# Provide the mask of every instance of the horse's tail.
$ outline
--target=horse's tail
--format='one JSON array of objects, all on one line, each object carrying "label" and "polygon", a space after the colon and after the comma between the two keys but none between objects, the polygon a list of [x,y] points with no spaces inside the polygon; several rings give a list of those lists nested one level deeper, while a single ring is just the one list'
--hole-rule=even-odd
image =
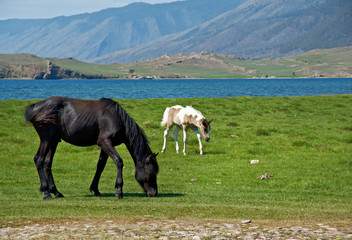
[{"label": "horse's tail", "polygon": [[170,108],[171,107],[167,107],[164,112],[163,117],[163,118],[160,124],[162,125],[160,126],[165,126],[167,124],[168,116]]},{"label": "horse's tail", "polygon": [[25,110],[25,114],[24,115],[26,122],[30,122],[34,125],[52,124],[56,123],[58,119],[57,112],[59,107],[54,103],[47,103],[47,99],[42,101],[34,104],[29,105]]},{"label": "horse's tail", "polygon": [[27,107],[25,110],[25,115],[24,115],[26,122],[31,121],[34,114],[34,110],[35,104],[32,104],[28,106]]}]

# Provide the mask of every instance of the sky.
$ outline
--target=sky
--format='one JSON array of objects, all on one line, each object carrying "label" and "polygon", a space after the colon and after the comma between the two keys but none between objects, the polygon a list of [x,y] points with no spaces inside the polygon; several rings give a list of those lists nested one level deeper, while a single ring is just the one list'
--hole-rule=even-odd
[{"label": "sky", "polygon": [[129,4],[135,2],[144,2],[152,4],[161,3],[174,2],[179,0],[0,0],[0,20],[16,18],[19,19],[47,18],[51,18],[59,16],[68,16],[88,12],[88,13],[97,11],[108,8],[121,7]]}]

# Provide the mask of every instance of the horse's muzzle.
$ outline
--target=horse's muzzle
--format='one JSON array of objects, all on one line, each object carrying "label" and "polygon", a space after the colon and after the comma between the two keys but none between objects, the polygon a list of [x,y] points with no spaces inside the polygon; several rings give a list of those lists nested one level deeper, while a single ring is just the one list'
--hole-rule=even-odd
[{"label": "horse's muzzle", "polygon": [[147,197],[157,197],[158,193],[157,190],[153,189],[149,190],[147,193]]},{"label": "horse's muzzle", "polygon": [[208,137],[204,139],[206,140],[204,141],[209,142],[210,140],[210,138]]}]

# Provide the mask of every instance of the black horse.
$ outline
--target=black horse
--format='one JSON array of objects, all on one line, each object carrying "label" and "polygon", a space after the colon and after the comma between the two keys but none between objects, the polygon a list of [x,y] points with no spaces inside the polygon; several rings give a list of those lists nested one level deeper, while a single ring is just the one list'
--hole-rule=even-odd
[{"label": "black horse", "polygon": [[143,131],[118,103],[110,99],[104,98],[97,100],[84,100],[59,97],[51,97],[44,100],[28,106],[25,111],[25,120],[31,122],[39,135],[40,141],[40,146],[34,158],[41,184],[40,191],[44,192],[44,199],[48,200],[52,198],[50,193],[52,193],[57,197],[64,197],[57,189],[55,185],[51,169],[53,159],[58,143],[62,140],[74,145],[81,146],[89,146],[97,144],[101,149],[100,156],[97,165],[97,169],[93,180],[90,189],[97,196],[101,195],[98,189],[98,185],[100,177],[109,156],[112,158],[117,167],[116,191],[115,195],[119,198],[123,198],[123,180],[122,176],[123,162],[121,158],[114,147],[124,143],[133,159],[136,168],[135,177],[144,190],[147,196],[154,197],[158,195],[157,186],[157,180],[158,166],[156,158],[157,154],[154,154],[149,147],[149,143]]}]

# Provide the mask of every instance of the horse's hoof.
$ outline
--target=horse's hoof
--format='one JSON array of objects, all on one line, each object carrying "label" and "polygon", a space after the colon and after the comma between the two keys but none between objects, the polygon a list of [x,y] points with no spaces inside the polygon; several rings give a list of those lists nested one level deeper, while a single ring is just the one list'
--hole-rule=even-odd
[{"label": "horse's hoof", "polygon": [[49,194],[47,194],[43,196],[43,199],[46,200],[52,200],[52,196]]},{"label": "horse's hoof", "polygon": [[121,193],[115,193],[115,196],[119,199],[123,199],[123,194]]},{"label": "horse's hoof", "polygon": [[55,198],[64,198],[64,195],[59,192],[58,191],[55,195]]},{"label": "horse's hoof", "polygon": [[93,188],[91,185],[90,190],[90,192],[94,192],[94,196],[97,197],[101,197],[101,194],[97,188]]}]

